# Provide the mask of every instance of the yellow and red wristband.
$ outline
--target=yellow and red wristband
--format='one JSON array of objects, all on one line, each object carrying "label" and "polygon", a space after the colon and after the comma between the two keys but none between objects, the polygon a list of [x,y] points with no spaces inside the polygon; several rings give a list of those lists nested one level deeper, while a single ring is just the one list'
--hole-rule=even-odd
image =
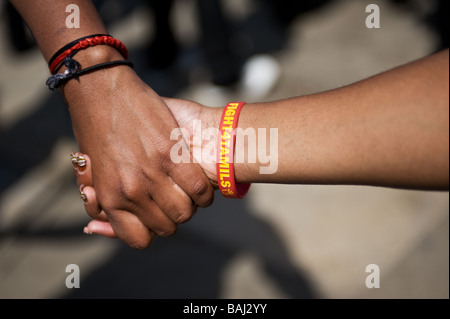
[{"label": "yellow and red wristband", "polygon": [[236,183],[234,165],[236,137],[236,131],[239,117],[242,107],[247,103],[243,102],[234,102],[232,103],[228,103],[223,112],[219,128],[217,156],[217,165],[216,163],[218,186],[223,196],[228,198],[241,199],[245,197],[250,188],[251,184],[246,184]]}]

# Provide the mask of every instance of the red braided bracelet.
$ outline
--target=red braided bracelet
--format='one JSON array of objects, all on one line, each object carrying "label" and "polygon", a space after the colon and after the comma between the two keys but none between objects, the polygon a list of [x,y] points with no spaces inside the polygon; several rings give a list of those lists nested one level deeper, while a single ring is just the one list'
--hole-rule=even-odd
[{"label": "red braided bracelet", "polygon": [[126,47],[120,40],[116,39],[109,35],[95,35],[93,36],[84,37],[78,40],[73,41],[68,45],[72,45],[68,49],[59,54],[60,51],[57,52],[58,55],[53,57],[50,60],[50,64],[49,66],[51,74],[54,74],[66,57],[80,50],[86,49],[86,48],[98,45],[107,45],[112,47],[118,50],[122,54],[125,59],[128,59],[128,51]]}]

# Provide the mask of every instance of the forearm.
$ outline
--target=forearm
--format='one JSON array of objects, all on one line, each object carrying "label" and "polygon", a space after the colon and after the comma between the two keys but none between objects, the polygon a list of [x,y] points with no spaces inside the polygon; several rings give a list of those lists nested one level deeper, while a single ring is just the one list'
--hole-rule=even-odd
[{"label": "forearm", "polygon": [[[10,0],[27,24],[36,40],[47,62],[55,52],[66,44],[74,40],[90,34],[101,34],[106,33],[106,29],[96,9],[90,0],[79,0],[75,2],[71,0],[35,0],[31,1],[27,0]],[[68,28],[66,24],[66,20],[69,14],[66,10],[67,6],[74,3],[78,5],[80,9],[80,28]]]},{"label": "forearm", "polygon": [[[67,28],[66,19],[70,13],[66,12],[66,7],[75,2],[70,0],[35,0],[31,1],[25,0],[10,0],[27,23],[41,50],[47,62],[62,47],[68,43],[85,36],[95,34],[106,34],[107,31],[96,9],[90,0],[84,0],[76,1],[80,12],[80,28]],[[70,81],[60,89],[68,105],[76,131],[80,125],[85,126],[86,118],[92,117],[89,113],[98,113],[96,107],[100,105],[96,99],[105,100],[99,93],[100,89],[105,96],[118,87],[117,79],[121,77],[121,72],[132,72],[125,66],[94,72],[86,76],[80,77],[79,81]],[[98,45],[76,53],[76,60],[85,68],[100,63],[123,59],[122,55],[115,49],[106,45]],[[59,72],[65,71],[64,65]]]},{"label": "forearm", "polygon": [[379,75],[355,84],[328,92],[270,103],[245,105],[239,120],[239,127],[243,129],[256,128],[278,128],[278,169],[273,175],[260,174],[261,161],[252,165],[248,162],[236,165],[236,178],[242,182],[262,182],[316,184],[354,184],[433,189],[448,189],[449,149],[449,138],[448,51]]}]

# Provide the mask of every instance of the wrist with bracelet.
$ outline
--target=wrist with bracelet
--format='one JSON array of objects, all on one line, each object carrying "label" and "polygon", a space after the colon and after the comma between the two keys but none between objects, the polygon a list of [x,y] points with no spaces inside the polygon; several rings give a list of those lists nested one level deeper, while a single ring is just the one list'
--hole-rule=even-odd
[{"label": "wrist with bracelet", "polygon": [[236,183],[234,161],[236,150],[235,151],[236,141],[236,132],[240,113],[242,108],[247,103],[243,102],[234,102],[232,103],[228,103],[223,112],[219,126],[219,132],[217,150],[217,160],[216,164],[217,180],[220,192],[225,198],[239,199],[243,199],[249,191],[251,184]]},{"label": "wrist with bracelet", "polygon": [[[52,91],[66,83],[70,80],[78,77],[98,70],[112,67],[122,65],[133,67],[133,63],[128,60],[128,51],[125,45],[120,41],[109,35],[103,34],[95,34],[80,38],[67,44],[56,52],[48,62],[51,75],[46,83],[47,87]],[[104,62],[84,68],[81,65],[74,57],[78,52],[99,45],[106,45],[115,49],[124,57],[124,59]],[[67,69],[62,73],[57,73],[64,64]]]},{"label": "wrist with bracelet", "polygon": [[[123,43],[109,35],[101,34],[95,34],[78,39],[69,43],[56,52],[48,62],[51,75],[46,83],[49,89],[53,91],[73,79],[81,76],[102,69],[122,65],[133,67],[133,63],[128,60],[128,51]],[[236,103],[228,103],[223,112],[219,128],[216,169],[219,188],[222,195],[227,198],[243,199],[249,191],[251,184],[236,183],[235,177],[234,160],[236,140],[236,130],[241,109],[247,103],[243,102]],[[74,57],[79,51],[99,45],[106,45],[114,48],[126,59],[120,60],[108,61],[82,68],[82,66]],[[57,73],[64,64],[67,69],[62,73]]]}]

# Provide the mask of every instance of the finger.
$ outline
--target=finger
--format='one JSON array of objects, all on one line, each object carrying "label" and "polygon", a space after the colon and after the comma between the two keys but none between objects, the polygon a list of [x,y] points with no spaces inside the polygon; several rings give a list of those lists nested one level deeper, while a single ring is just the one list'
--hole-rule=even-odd
[{"label": "finger", "polygon": [[71,158],[73,167],[74,174],[76,178],[78,187],[79,186],[83,185],[88,186],[93,186],[93,182],[92,167],[90,157],[87,155],[79,152],[75,152],[71,154]]},{"label": "finger", "polygon": [[165,187],[160,187],[154,192],[156,193],[152,196],[159,207],[164,213],[173,223],[178,224],[184,223],[190,220],[195,214],[197,210],[197,205],[193,201],[190,196],[185,193],[181,188],[181,187],[174,183],[172,179],[169,176],[168,181],[168,185]]},{"label": "finger", "polygon": [[84,233],[89,234],[95,234],[103,236],[110,238],[117,238],[117,236],[114,231],[110,223],[106,221],[102,221],[94,220],[90,222],[89,222],[87,226],[84,229]]},{"label": "finger", "polygon": [[[166,237],[171,236],[176,233],[177,227],[175,222],[171,220],[155,202],[151,200],[146,203],[134,208],[133,212],[146,227],[158,235],[162,237]],[[143,209],[140,207],[146,207]]]},{"label": "finger", "polygon": [[127,211],[115,211],[111,213],[107,213],[110,225],[117,237],[129,246],[135,249],[141,250],[147,248],[152,242],[156,236],[156,234],[145,226],[138,218],[137,216]]},{"label": "finger", "polygon": [[191,163],[187,163],[173,164],[173,169],[169,173],[170,176],[177,185],[192,199],[194,203],[200,207],[207,207],[211,205],[214,199],[214,189],[210,182],[199,165],[193,162]]},{"label": "finger", "polygon": [[[129,186],[132,184],[124,185],[120,192],[114,193],[115,189],[105,190],[96,190],[97,195],[97,199],[101,207],[111,222],[111,215],[115,216],[117,211],[123,211],[134,214],[143,225],[158,235],[164,237],[171,236],[176,232],[177,224],[169,218],[161,208],[164,207],[164,202],[169,203],[175,203],[179,201],[178,197],[182,196],[188,207],[192,205],[187,195],[180,191],[174,192],[174,182],[163,172],[158,172],[160,176],[156,176],[153,180],[149,179],[141,179],[139,183]],[[158,197],[156,202],[155,194],[164,192],[168,193],[165,198]],[[158,183],[154,182],[158,179]],[[98,212],[94,211],[94,215]]]},{"label": "finger", "polygon": [[108,219],[105,213],[100,206],[97,199],[95,189],[93,188],[94,187],[81,185],[80,188],[80,197],[82,200],[84,204],[86,213],[92,218],[95,219],[103,221],[108,221]]}]

